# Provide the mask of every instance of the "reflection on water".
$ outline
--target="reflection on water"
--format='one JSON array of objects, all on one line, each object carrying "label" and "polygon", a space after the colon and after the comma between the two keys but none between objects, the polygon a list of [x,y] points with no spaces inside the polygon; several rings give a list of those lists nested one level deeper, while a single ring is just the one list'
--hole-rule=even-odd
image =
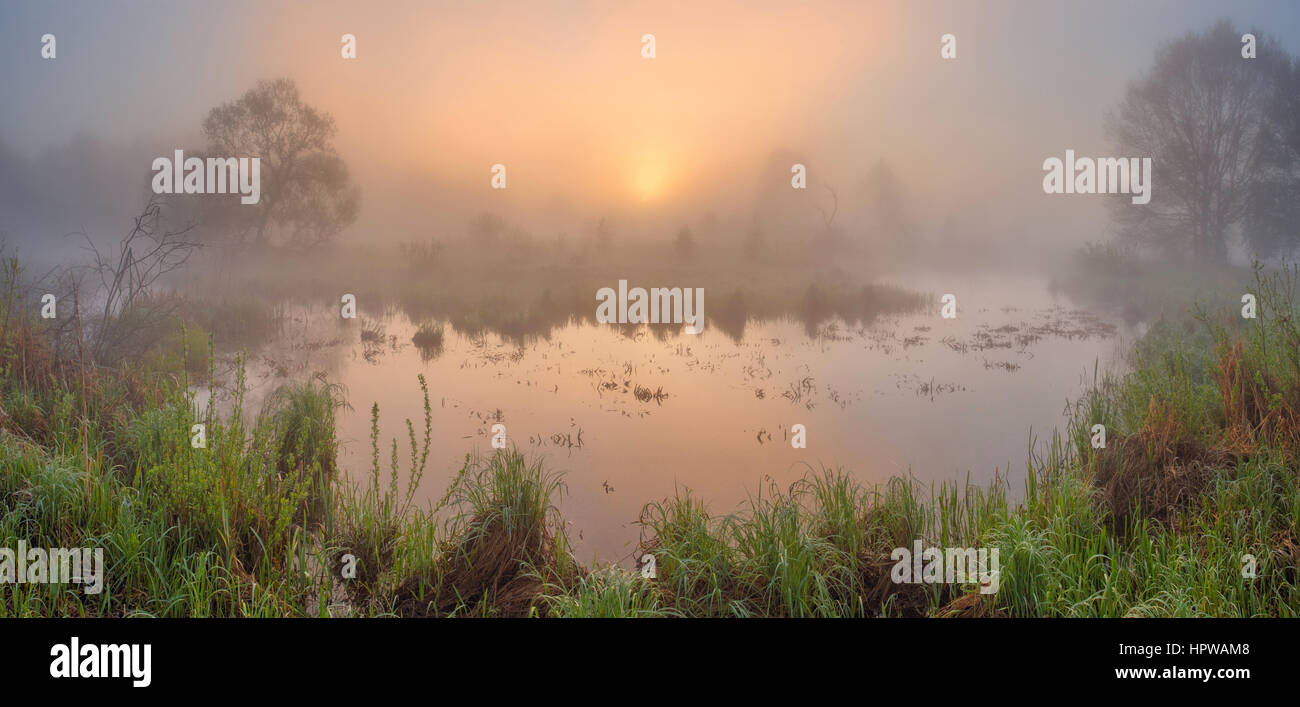
[{"label": "reflection on water", "polygon": [[[429,469],[417,499],[438,499],[469,450],[489,451],[493,424],[505,424],[510,441],[566,472],[567,494],[560,505],[580,554],[615,561],[633,552],[638,536],[637,518],[644,503],[690,487],[717,512],[729,512],[768,479],[784,486],[813,466],[843,466],[868,483],[907,473],[923,481],[988,480],[995,473],[1021,478],[1031,431],[1045,436],[1065,419],[1066,404],[1092,379],[1094,362],[1105,369],[1129,334],[1047,292],[1041,281],[963,276],[918,284],[958,295],[958,319],[941,319],[937,296],[931,312],[882,316],[868,324],[750,321],[740,333],[710,326],[698,337],[575,320],[523,345],[495,333],[467,335],[444,322],[413,323],[397,312],[345,322],[326,309],[294,315],[281,341],[250,357],[251,400],[258,399],[282,380],[320,370],[346,386],[352,409],[339,413],[340,466],[359,479],[369,473],[370,404],[379,403],[382,447],[394,436],[405,443],[405,418],[419,422],[424,414],[416,375],[424,372],[430,384],[434,435]],[[794,423],[807,427],[807,449],[792,449],[789,436]]]}]

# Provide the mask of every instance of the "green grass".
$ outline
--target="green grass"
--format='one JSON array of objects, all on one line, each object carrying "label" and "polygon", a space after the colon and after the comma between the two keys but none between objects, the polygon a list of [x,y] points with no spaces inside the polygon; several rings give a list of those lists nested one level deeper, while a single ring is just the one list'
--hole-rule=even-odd
[{"label": "green grass", "polygon": [[[867,487],[845,469],[816,469],[788,488],[764,487],[736,513],[718,515],[688,489],[644,506],[639,556],[654,555],[655,577],[619,566],[584,566],[573,554],[558,507],[565,485],[543,462],[513,449],[465,459],[445,497],[428,509],[412,505],[413,491],[427,470],[431,420],[428,385],[418,380],[426,411],[422,428],[408,420],[406,440],[379,440],[377,406],[372,407],[371,479],[354,485],[336,470],[334,418],[345,391],[319,378],[287,385],[245,423],[241,366],[229,391],[232,413],[196,406],[188,343],[172,364],[162,359],[140,369],[70,366],[45,347],[41,325],[8,297],[0,305],[0,547],[102,547],[106,564],[105,590],[93,596],[72,585],[9,585],[0,590],[0,616],[551,616],[556,617],[781,616],[1296,616],[1300,611],[1300,326],[1295,295],[1298,273],[1293,270],[1258,276],[1259,320],[1198,310],[1157,324],[1135,350],[1130,374],[1097,378],[1091,391],[1075,404],[1072,423],[1041,444],[1030,442],[1024,489],[1014,504],[1004,484],[951,483],[925,488],[902,478]],[[891,552],[919,540],[926,546],[996,548],[1000,556],[999,592],[980,596],[977,586],[901,584],[890,581]],[[1107,426],[1107,446],[1094,450],[1089,441],[1092,424]],[[192,447],[193,424],[206,425],[206,447]],[[1255,577],[1242,576],[1247,554],[1255,557]]]}]

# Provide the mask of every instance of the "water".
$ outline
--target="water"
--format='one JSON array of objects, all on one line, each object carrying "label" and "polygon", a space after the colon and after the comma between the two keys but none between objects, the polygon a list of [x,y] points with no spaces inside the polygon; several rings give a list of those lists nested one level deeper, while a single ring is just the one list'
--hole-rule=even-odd
[{"label": "water", "polygon": [[[564,471],[567,493],[559,504],[580,557],[611,561],[630,559],[639,538],[638,518],[644,504],[689,488],[719,513],[733,512],[748,495],[773,482],[784,488],[811,468],[844,467],[865,483],[882,482],[892,475],[909,475],[923,482],[988,481],[998,472],[1016,489],[1023,476],[1031,432],[1043,440],[1066,421],[1067,404],[1092,382],[1094,367],[1113,367],[1134,334],[1050,294],[1041,280],[1027,277],[908,276],[906,287],[958,296],[958,318],[941,319],[937,293],[933,311],[882,318],[864,326],[828,321],[812,333],[798,321],[750,322],[738,342],[714,326],[695,336],[585,323],[572,323],[522,347],[493,334],[471,337],[446,328],[442,352],[431,360],[410,342],[417,327],[396,311],[374,320],[341,321],[333,310],[298,311],[280,340],[249,359],[253,401],[285,379],[320,371],[346,386],[352,409],[339,413],[340,465],[356,479],[367,480],[370,466],[370,407],[379,403],[382,461],[386,471],[392,437],[397,437],[404,465],[409,450],[405,421],[409,417],[422,438],[423,403],[416,375],[427,376],[433,410],[433,438],[428,469],[416,498],[426,503],[440,498],[469,451],[489,452],[493,423],[505,424],[510,443],[545,457],[550,468]],[[795,423],[807,428],[807,449],[793,449],[788,436]],[[360,329],[382,324],[382,337],[362,344]]]}]

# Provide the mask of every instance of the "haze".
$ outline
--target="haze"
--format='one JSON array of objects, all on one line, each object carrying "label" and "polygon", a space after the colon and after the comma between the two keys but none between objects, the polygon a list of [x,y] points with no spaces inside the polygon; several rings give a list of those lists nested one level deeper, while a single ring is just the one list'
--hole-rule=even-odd
[{"label": "haze", "polygon": [[[0,186],[6,233],[32,251],[80,228],[116,239],[130,222],[150,157],[202,143],[198,126],[211,107],[236,99],[259,79],[283,76],[295,79],[308,103],[333,114],[338,124],[337,146],[364,194],[360,217],[339,240],[353,243],[459,233],[474,214],[488,209],[535,233],[584,237],[607,217],[625,238],[669,239],[678,226],[707,216],[741,229],[774,184],[787,186],[792,161],[808,165],[811,199],[826,199],[826,184],[840,195],[839,223],[850,230],[867,208],[858,195],[870,166],[882,161],[897,174],[921,229],[959,241],[1001,243],[1024,253],[1103,237],[1106,216],[1097,199],[1051,200],[1039,189],[1042,159],[1071,147],[1083,154],[1106,153],[1103,119],[1161,42],[1206,25],[1224,11],[1208,2],[1012,3],[554,2],[492,7],[477,3],[394,3],[381,13],[358,3],[110,3],[7,4],[0,33],[8,58],[0,67],[6,98],[0,108]],[[1235,24],[1268,28],[1294,52],[1300,13],[1285,3],[1243,3],[1231,8]],[[41,61],[38,40],[46,31],[58,36],[59,59]],[[509,189],[488,190],[490,165],[508,165]],[[958,37],[957,59],[939,59],[939,37],[948,32]],[[358,36],[358,59],[340,60],[339,36]],[[656,35],[657,58],[641,58],[641,36]],[[942,230],[955,218],[964,228]]]}]

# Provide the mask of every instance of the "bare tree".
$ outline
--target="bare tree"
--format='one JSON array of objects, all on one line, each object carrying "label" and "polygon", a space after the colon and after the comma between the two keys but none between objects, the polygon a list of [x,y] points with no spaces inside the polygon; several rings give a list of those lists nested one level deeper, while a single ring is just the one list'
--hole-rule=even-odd
[{"label": "bare tree", "polygon": [[834,228],[834,222],[838,212],[839,205],[837,192],[831,185],[823,181],[819,184],[829,192],[832,202],[829,211],[819,203],[814,202],[816,207],[822,215],[825,230],[829,232]]},{"label": "bare tree", "polygon": [[1265,110],[1278,87],[1274,66],[1291,58],[1272,38],[1258,36],[1257,59],[1242,58],[1242,35],[1226,21],[1219,21],[1201,34],[1191,33],[1160,48],[1150,72],[1131,86],[1109,122],[1109,129],[1124,157],[1152,157],[1151,201],[1144,205],[1132,204],[1128,198],[1114,200],[1116,221],[1122,238],[1174,254],[1186,253],[1202,261],[1226,261],[1231,230],[1242,223],[1263,174]]},{"label": "bare tree", "polygon": [[134,350],[152,343],[152,337],[143,334],[166,324],[175,304],[171,300],[154,296],[150,289],[161,277],[183,266],[201,244],[186,237],[194,227],[192,223],[174,231],[166,226],[158,197],[151,197],[129,232],[120,242],[116,253],[101,253],[90,238],[82,234],[95,263],[88,267],[92,277],[97,277],[101,287],[98,297],[103,300],[95,306],[101,311],[90,341],[92,358],[98,362],[118,360],[143,352]]}]

